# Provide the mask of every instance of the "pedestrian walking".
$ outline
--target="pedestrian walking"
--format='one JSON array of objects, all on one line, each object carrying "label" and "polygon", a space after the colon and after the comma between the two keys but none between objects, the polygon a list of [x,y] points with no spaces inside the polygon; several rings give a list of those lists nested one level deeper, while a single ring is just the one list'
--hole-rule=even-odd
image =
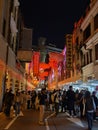
[{"label": "pedestrian walking", "polygon": [[21,105],[22,97],[19,91],[20,90],[17,90],[14,98],[15,108],[15,114],[17,117],[20,113]]},{"label": "pedestrian walking", "polygon": [[52,95],[51,97],[52,93],[50,91],[49,96],[49,108],[51,112],[53,109],[53,107],[52,102],[53,104],[52,99]]},{"label": "pedestrian walking", "polygon": [[85,94],[84,101],[85,105],[85,109],[86,117],[88,124],[88,130],[92,130],[93,124],[93,114],[95,110],[96,112],[96,108],[94,100],[92,97],[90,92],[88,91],[86,91]]},{"label": "pedestrian walking", "polygon": [[28,91],[26,96],[27,104],[27,109],[30,109],[31,107],[31,96],[30,91]]},{"label": "pedestrian walking", "polygon": [[47,98],[46,89],[44,88],[42,88],[41,93],[39,99],[39,107],[40,111],[39,118],[39,123],[40,125],[44,125],[44,118],[45,106],[45,102]]},{"label": "pedestrian walking", "polygon": [[59,112],[60,100],[60,94],[58,89],[54,94],[54,102],[55,112],[55,116],[57,116]]},{"label": "pedestrian walking", "polygon": [[66,94],[66,90],[64,90],[62,96],[62,101],[61,108],[61,112],[66,112],[67,106]]},{"label": "pedestrian walking", "polygon": [[10,87],[9,91],[6,92],[4,99],[4,112],[7,117],[10,117],[11,107],[13,104],[14,98],[14,94],[12,93],[12,89]]},{"label": "pedestrian walking", "polygon": [[83,103],[84,95],[84,91],[82,89],[79,93],[78,98],[78,103],[80,111],[80,115],[79,115],[82,120],[85,116],[83,112],[84,103],[83,105],[84,101]]},{"label": "pedestrian walking", "polygon": [[[96,95],[96,92],[94,91],[92,93],[92,97],[93,97],[95,104],[97,110],[98,107],[98,99]],[[93,116],[94,121],[96,121],[96,111],[94,111]]]},{"label": "pedestrian walking", "polygon": [[32,91],[31,98],[31,108],[34,109],[35,109],[35,103],[36,95],[37,97],[36,91]]},{"label": "pedestrian walking", "polygon": [[35,110],[39,110],[39,104],[40,96],[40,92],[38,92],[36,96],[35,103]]},{"label": "pedestrian walking", "polygon": [[73,91],[73,87],[71,86],[69,86],[69,90],[66,92],[67,106],[69,113],[70,117],[75,116],[76,116],[75,109],[74,104],[75,106],[75,92]]}]

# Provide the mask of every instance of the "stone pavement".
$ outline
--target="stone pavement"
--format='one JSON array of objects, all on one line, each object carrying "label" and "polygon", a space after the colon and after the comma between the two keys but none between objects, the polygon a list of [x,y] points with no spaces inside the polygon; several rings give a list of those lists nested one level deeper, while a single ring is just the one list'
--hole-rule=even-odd
[{"label": "stone pavement", "polygon": [[4,113],[2,112],[0,112],[0,130],[3,130],[6,125],[12,120],[12,118],[6,117]]},{"label": "stone pavement", "polygon": [[[2,130],[6,129],[6,127],[14,118],[14,116],[15,118],[14,113],[12,117],[8,117],[3,113],[5,112],[0,112],[0,130]],[[25,114],[25,111],[28,111],[26,110],[24,111],[23,112],[22,114],[22,112],[21,110],[20,115],[20,116],[24,116],[22,115],[24,112]],[[36,111],[34,111],[35,115],[39,116],[38,115],[38,112]],[[46,112],[45,116],[49,115],[50,113],[51,112],[47,113],[49,112]],[[30,110],[29,109],[29,111],[30,111]],[[32,110],[31,109],[31,111],[32,111]]]},{"label": "stone pavement", "polygon": [[[0,130],[4,130],[5,127],[10,123],[13,118],[9,118],[5,116],[5,114],[3,112],[0,113]],[[52,121],[53,122],[51,119],[53,119],[54,118],[55,120],[54,121],[56,121],[57,119],[61,119],[64,118],[66,120],[66,119],[72,122],[74,122],[74,123],[77,122],[77,119],[76,118],[70,118],[69,119],[67,118],[65,113],[59,113],[57,117],[53,116],[53,118],[50,116],[50,119],[49,122],[51,122]],[[93,127],[93,130],[97,130],[98,129],[98,120],[96,122],[94,122],[94,127]],[[46,111],[45,114],[46,117],[50,115],[53,113],[49,112],[49,111]],[[35,117],[37,115],[38,116],[38,112],[31,110],[31,113],[33,112],[33,113],[35,113]],[[85,119],[83,122],[87,123],[87,122],[85,122]],[[57,122],[55,122],[55,125]],[[25,113],[25,111],[23,113]],[[30,110],[29,111],[30,112]],[[63,117],[61,118],[61,117]],[[60,123],[60,122],[59,123]],[[49,123],[50,124],[50,123]],[[51,125],[50,126],[51,126]],[[58,125],[57,126],[58,126]]]},{"label": "stone pavement", "polygon": [[[10,117],[8,117],[3,113],[5,112],[0,112],[0,130],[4,130],[5,127],[14,119],[15,115],[15,111],[11,111],[10,113]],[[20,112],[20,116],[23,116],[23,114],[21,110]]]}]

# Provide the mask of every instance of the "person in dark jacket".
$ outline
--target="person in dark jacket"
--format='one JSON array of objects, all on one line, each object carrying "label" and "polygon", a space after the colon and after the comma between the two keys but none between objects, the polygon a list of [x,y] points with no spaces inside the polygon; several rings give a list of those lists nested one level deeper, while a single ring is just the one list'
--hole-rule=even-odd
[{"label": "person in dark jacket", "polygon": [[84,115],[83,114],[83,104],[84,92],[82,89],[79,94],[78,99],[79,102],[78,102],[80,110],[80,118],[84,118],[86,116]]},{"label": "person in dark jacket", "polygon": [[85,107],[85,111],[88,124],[88,130],[92,130],[93,124],[93,112],[96,111],[95,103],[92,97],[90,92],[88,90],[87,92],[86,90],[84,99]]},{"label": "person in dark jacket", "polygon": [[10,111],[11,107],[13,104],[14,98],[14,94],[12,93],[12,89],[9,89],[9,92],[7,92],[4,98],[4,109],[5,107],[4,112],[7,117],[10,117]]},{"label": "person in dark jacket", "polygon": [[61,108],[61,112],[66,112],[67,101],[66,98],[66,90],[64,90],[62,96],[62,101]]},{"label": "person in dark jacket", "polygon": [[[92,93],[92,96],[94,100],[96,108],[97,110],[98,104],[98,98],[96,96],[96,92],[94,90]],[[93,118],[96,122],[96,111],[95,110],[93,114]]]},{"label": "person in dark jacket", "polygon": [[67,105],[69,112],[71,118],[72,115],[72,111],[75,117],[75,115],[76,115],[74,106],[75,100],[75,92],[73,91],[73,87],[71,86],[69,86],[69,89],[66,94],[67,101]]},{"label": "person in dark jacket", "polygon": [[46,89],[44,88],[42,88],[41,93],[39,97],[39,106],[40,112],[39,119],[39,123],[40,125],[44,125],[44,118],[45,106],[45,102],[47,98]]}]

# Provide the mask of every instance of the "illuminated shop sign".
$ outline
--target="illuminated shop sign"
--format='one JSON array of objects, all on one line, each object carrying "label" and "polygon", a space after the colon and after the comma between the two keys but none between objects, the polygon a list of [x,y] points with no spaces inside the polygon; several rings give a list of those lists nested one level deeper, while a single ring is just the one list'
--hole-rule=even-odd
[{"label": "illuminated shop sign", "polygon": [[72,69],[72,36],[73,35],[70,34],[66,35],[66,45],[67,49],[66,54],[66,68],[68,69]]}]

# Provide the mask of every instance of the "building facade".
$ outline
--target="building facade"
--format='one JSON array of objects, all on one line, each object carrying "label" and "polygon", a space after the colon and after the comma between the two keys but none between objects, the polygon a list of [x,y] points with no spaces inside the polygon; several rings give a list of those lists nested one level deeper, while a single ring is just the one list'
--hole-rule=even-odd
[{"label": "building facade", "polygon": [[[97,80],[98,82],[98,0],[91,0],[90,3],[87,8],[84,14],[78,21],[74,23],[74,28],[72,34],[69,35],[72,35],[72,42],[69,41],[67,35],[66,35],[65,39],[66,39],[66,54],[67,58],[65,62],[66,62],[66,65],[67,65],[68,58],[68,56],[71,61],[72,59],[72,65],[69,70],[67,66],[66,66],[66,70],[65,68],[66,73],[65,80],[61,82],[63,83],[61,84],[70,83],[77,83],[78,81],[82,81],[83,83],[87,83],[90,81]],[[72,47],[72,54],[71,59],[68,55],[70,55],[71,55],[71,52],[68,54],[67,53],[69,51],[68,47],[68,44],[72,44],[69,47]]]},{"label": "building facade", "polygon": [[82,46],[81,51],[82,49],[82,54],[83,60],[81,57],[82,61],[81,60],[82,71],[83,81],[91,80],[93,79],[97,79],[98,81],[98,1],[96,0],[92,0],[88,8],[87,14],[85,18],[81,24],[81,27],[80,27],[82,31],[83,36],[82,39],[83,43],[82,41]]},{"label": "building facade", "polygon": [[14,93],[15,91],[15,89],[18,88],[22,90],[24,86],[23,85],[23,81],[24,83],[22,76],[24,72],[24,68],[20,65],[19,67],[17,63],[16,49],[18,38],[18,25],[17,27],[18,21],[19,5],[19,1],[17,0],[0,0],[0,111],[2,110],[2,106],[3,96],[6,89],[11,87]]}]

